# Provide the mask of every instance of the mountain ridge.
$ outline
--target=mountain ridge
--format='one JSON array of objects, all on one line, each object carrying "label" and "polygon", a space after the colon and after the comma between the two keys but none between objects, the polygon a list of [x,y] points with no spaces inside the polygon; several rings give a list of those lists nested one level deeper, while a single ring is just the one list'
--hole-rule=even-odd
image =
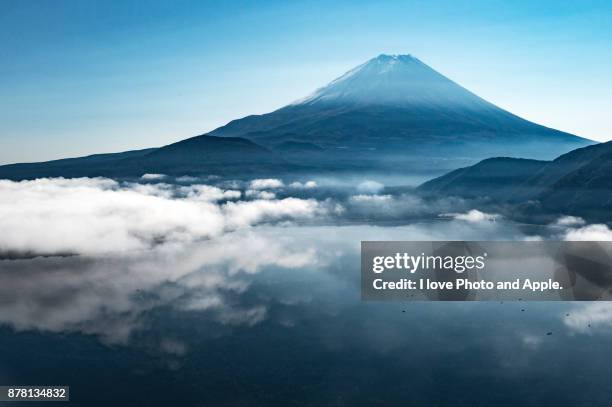
[{"label": "mountain ridge", "polygon": [[168,175],[230,175],[272,173],[281,173],[298,167],[287,162],[269,150],[243,138],[223,138],[207,136],[195,136],[163,147],[118,153],[96,154],[83,157],[70,158],[37,163],[25,163],[0,166],[0,178],[18,180],[45,177],[94,177],[99,176],[119,178],[124,177],[138,177],[146,173],[160,173]]},{"label": "mountain ridge", "polygon": [[[494,158],[482,161],[472,166],[456,170],[426,182],[417,188],[417,192],[432,197],[455,196],[466,198],[481,198],[499,205],[509,204],[521,209],[512,212],[516,214],[540,214],[575,215],[599,221],[608,221],[612,206],[612,141],[574,150],[551,161],[538,161],[536,165],[530,160],[511,158]],[[498,171],[492,168],[497,166]]]}]

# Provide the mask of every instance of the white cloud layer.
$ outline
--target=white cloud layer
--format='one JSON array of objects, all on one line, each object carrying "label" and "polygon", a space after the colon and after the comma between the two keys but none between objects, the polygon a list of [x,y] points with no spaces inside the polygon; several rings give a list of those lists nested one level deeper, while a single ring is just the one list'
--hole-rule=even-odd
[{"label": "white cloud layer", "polygon": [[585,224],[586,223],[584,219],[580,217],[572,216],[562,216],[553,224],[556,226],[565,227],[580,226]]},{"label": "white cloud layer", "polygon": [[166,175],[162,174],[148,173],[145,174],[140,177],[144,180],[157,180],[166,178]]},{"label": "white cloud layer", "polygon": [[317,187],[317,183],[315,181],[311,180],[304,183],[298,182],[292,182],[289,186],[289,187],[297,189],[312,189]]},{"label": "white cloud layer", "polygon": [[566,231],[564,236],[564,240],[573,241],[612,241],[612,231],[607,225],[603,224],[593,224],[578,228],[571,228]]},{"label": "white cloud layer", "polygon": [[357,195],[353,195],[350,199],[354,202],[361,203],[385,203],[389,202],[394,198],[390,195],[376,195],[361,194]]},{"label": "white cloud layer", "polygon": [[256,190],[282,188],[284,185],[283,181],[276,179],[255,179],[250,182],[250,189]]},{"label": "white cloud layer", "polygon": [[440,215],[443,217],[449,217],[453,219],[458,220],[469,222],[477,222],[494,221],[499,219],[500,215],[494,214],[485,213],[475,209],[472,209],[465,213],[448,213]]},{"label": "white cloud layer", "polygon": [[120,184],[109,179],[99,178],[61,179],[63,178],[16,182],[0,179],[0,251],[8,252],[65,253],[94,254],[140,250],[161,244],[179,244],[218,236],[227,231],[260,223],[311,217],[324,210],[315,200],[291,198],[242,201],[227,201],[240,198],[240,191],[222,189],[208,185],[174,186],[166,184]]},{"label": "white cloud layer", "polygon": [[249,198],[264,199],[269,200],[274,199],[276,198],[276,194],[272,192],[263,190],[259,190],[249,189],[245,191],[245,196]]}]

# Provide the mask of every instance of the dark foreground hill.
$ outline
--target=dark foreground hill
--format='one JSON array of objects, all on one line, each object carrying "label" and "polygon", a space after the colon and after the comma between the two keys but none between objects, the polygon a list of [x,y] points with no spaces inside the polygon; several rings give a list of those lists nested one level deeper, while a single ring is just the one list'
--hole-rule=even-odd
[{"label": "dark foreground hill", "polygon": [[502,157],[486,159],[472,166],[458,169],[425,183],[418,188],[420,191],[438,195],[451,195],[469,198],[477,198],[486,197],[496,201],[512,201],[517,197],[512,193],[522,187],[526,180],[547,166],[551,162],[526,159]]},{"label": "dark foreground hill", "polygon": [[576,215],[603,221],[612,221],[612,141],[574,150],[548,162],[509,158],[493,158],[482,161],[472,166],[456,170],[421,185],[418,189],[421,193],[436,196],[457,196],[469,198],[488,198],[493,202],[518,205],[521,209],[543,213]]},{"label": "dark foreground hill", "polygon": [[17,180],[44,177],[88,177],[101,176],[118,178],[127,177],[137,177],[147,173],[158,173],[170,175],[208,175],[212,174],[238,176],[242,174],[276,174],[294,170],[299,167],[290,164],[267,149],[245,139],[239,138],[223,138],[208,136],[198,136],[159,148],[148,149],[111,154],[101,154],[78,158],[65,159],[38,163],[16,164],[0,166],[0,178]]}]

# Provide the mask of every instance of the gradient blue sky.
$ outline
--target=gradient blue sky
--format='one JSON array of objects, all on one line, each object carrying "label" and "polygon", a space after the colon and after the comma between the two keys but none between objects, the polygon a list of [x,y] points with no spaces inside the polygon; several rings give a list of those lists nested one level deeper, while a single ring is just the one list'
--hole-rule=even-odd
[{"label": "gradient blue sky", "polygon": [[487,100],[538,123],[601,141],[612,139],[612,1],[412,1],[392,2],[336,1],[259,1],[237,2],[173,1],[66,1],[0,0],[0,163],[29,161],[158,146],[208,131],[238,117],[271,111],[307,94],[356,65],[381,53],[410,53]]}]

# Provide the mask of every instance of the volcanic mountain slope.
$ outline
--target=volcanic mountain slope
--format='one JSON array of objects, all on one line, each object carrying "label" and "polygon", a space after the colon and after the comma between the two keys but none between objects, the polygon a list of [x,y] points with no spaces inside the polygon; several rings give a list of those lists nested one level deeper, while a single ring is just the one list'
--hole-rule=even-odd
[{"label": "volcanic mountain slope", "polygon": [[71,177],[90,176],[133,177],[144,173],[187,174],[214,174],[238,176],[267,173],[276,174],[307,168],[325,171],[347,170],[360,171],[437,171],[451,169],[474,163],[483,158],[500,155],[538,159],[548,159],[577,147],[588,145],[591,141],[526,121],[478,97],[432,69],[414,57],[381,55],[350,71],[308,97],[271,113],[236,120],[212,132],[160,148],[53,161],[42,163],[17,164],[0,167],[0,178],[20,179],[57,176]]},{"label": "volcanic mountain slope", "polygon": [[493,158],[482,161],[473,166],[459,169],[422,184],[418,189],[421,193],[438,196],[487,197],[498,203],[529,204],[531,208],[536,207],[539,212],[546,213],[577,215],[600,221],[612,221],[612,141],[574,150],[548,162],[509,158]]},{"label": "volcanic mountain slope", "polygon": [[267,149],[245,139],[239,138],[223,138],[207,136],[196,136],[164,147],[110,154],[101,154],[84,157],[37,163],[16,164],[0,166],[0,178],[18,180],[45,177],[84,177],[103,176],[116,178],[141,176],[146,173],[160,173],[170,175],[207,175],[211,174],[239,176],[246,174],[278,174],[298,168],[288,163]]},{"label": "volcanic mountain slope", "polygon": [[[386,166],[392,169],[417,160],[419,166],[439,167],[449,160],[473,163],[480,159],[499,155],[540,159],[549,159],[578,147],[589,145],[591,141],[566,133],[541,126],[518,117],[480,98],[434,70],[416,58],[406,55],[381,55],[348,72],[306,98],[270,113],[236,120],[209,133],[216,136],[241,136],[275,150],[289,159],[299,158],[306,162],[326,167],[355,167]],[[289,142],[301,143],[305,154],[298,149],[287,150],[281,147]],[[323,150],[313,152],[317,147]]]}]

